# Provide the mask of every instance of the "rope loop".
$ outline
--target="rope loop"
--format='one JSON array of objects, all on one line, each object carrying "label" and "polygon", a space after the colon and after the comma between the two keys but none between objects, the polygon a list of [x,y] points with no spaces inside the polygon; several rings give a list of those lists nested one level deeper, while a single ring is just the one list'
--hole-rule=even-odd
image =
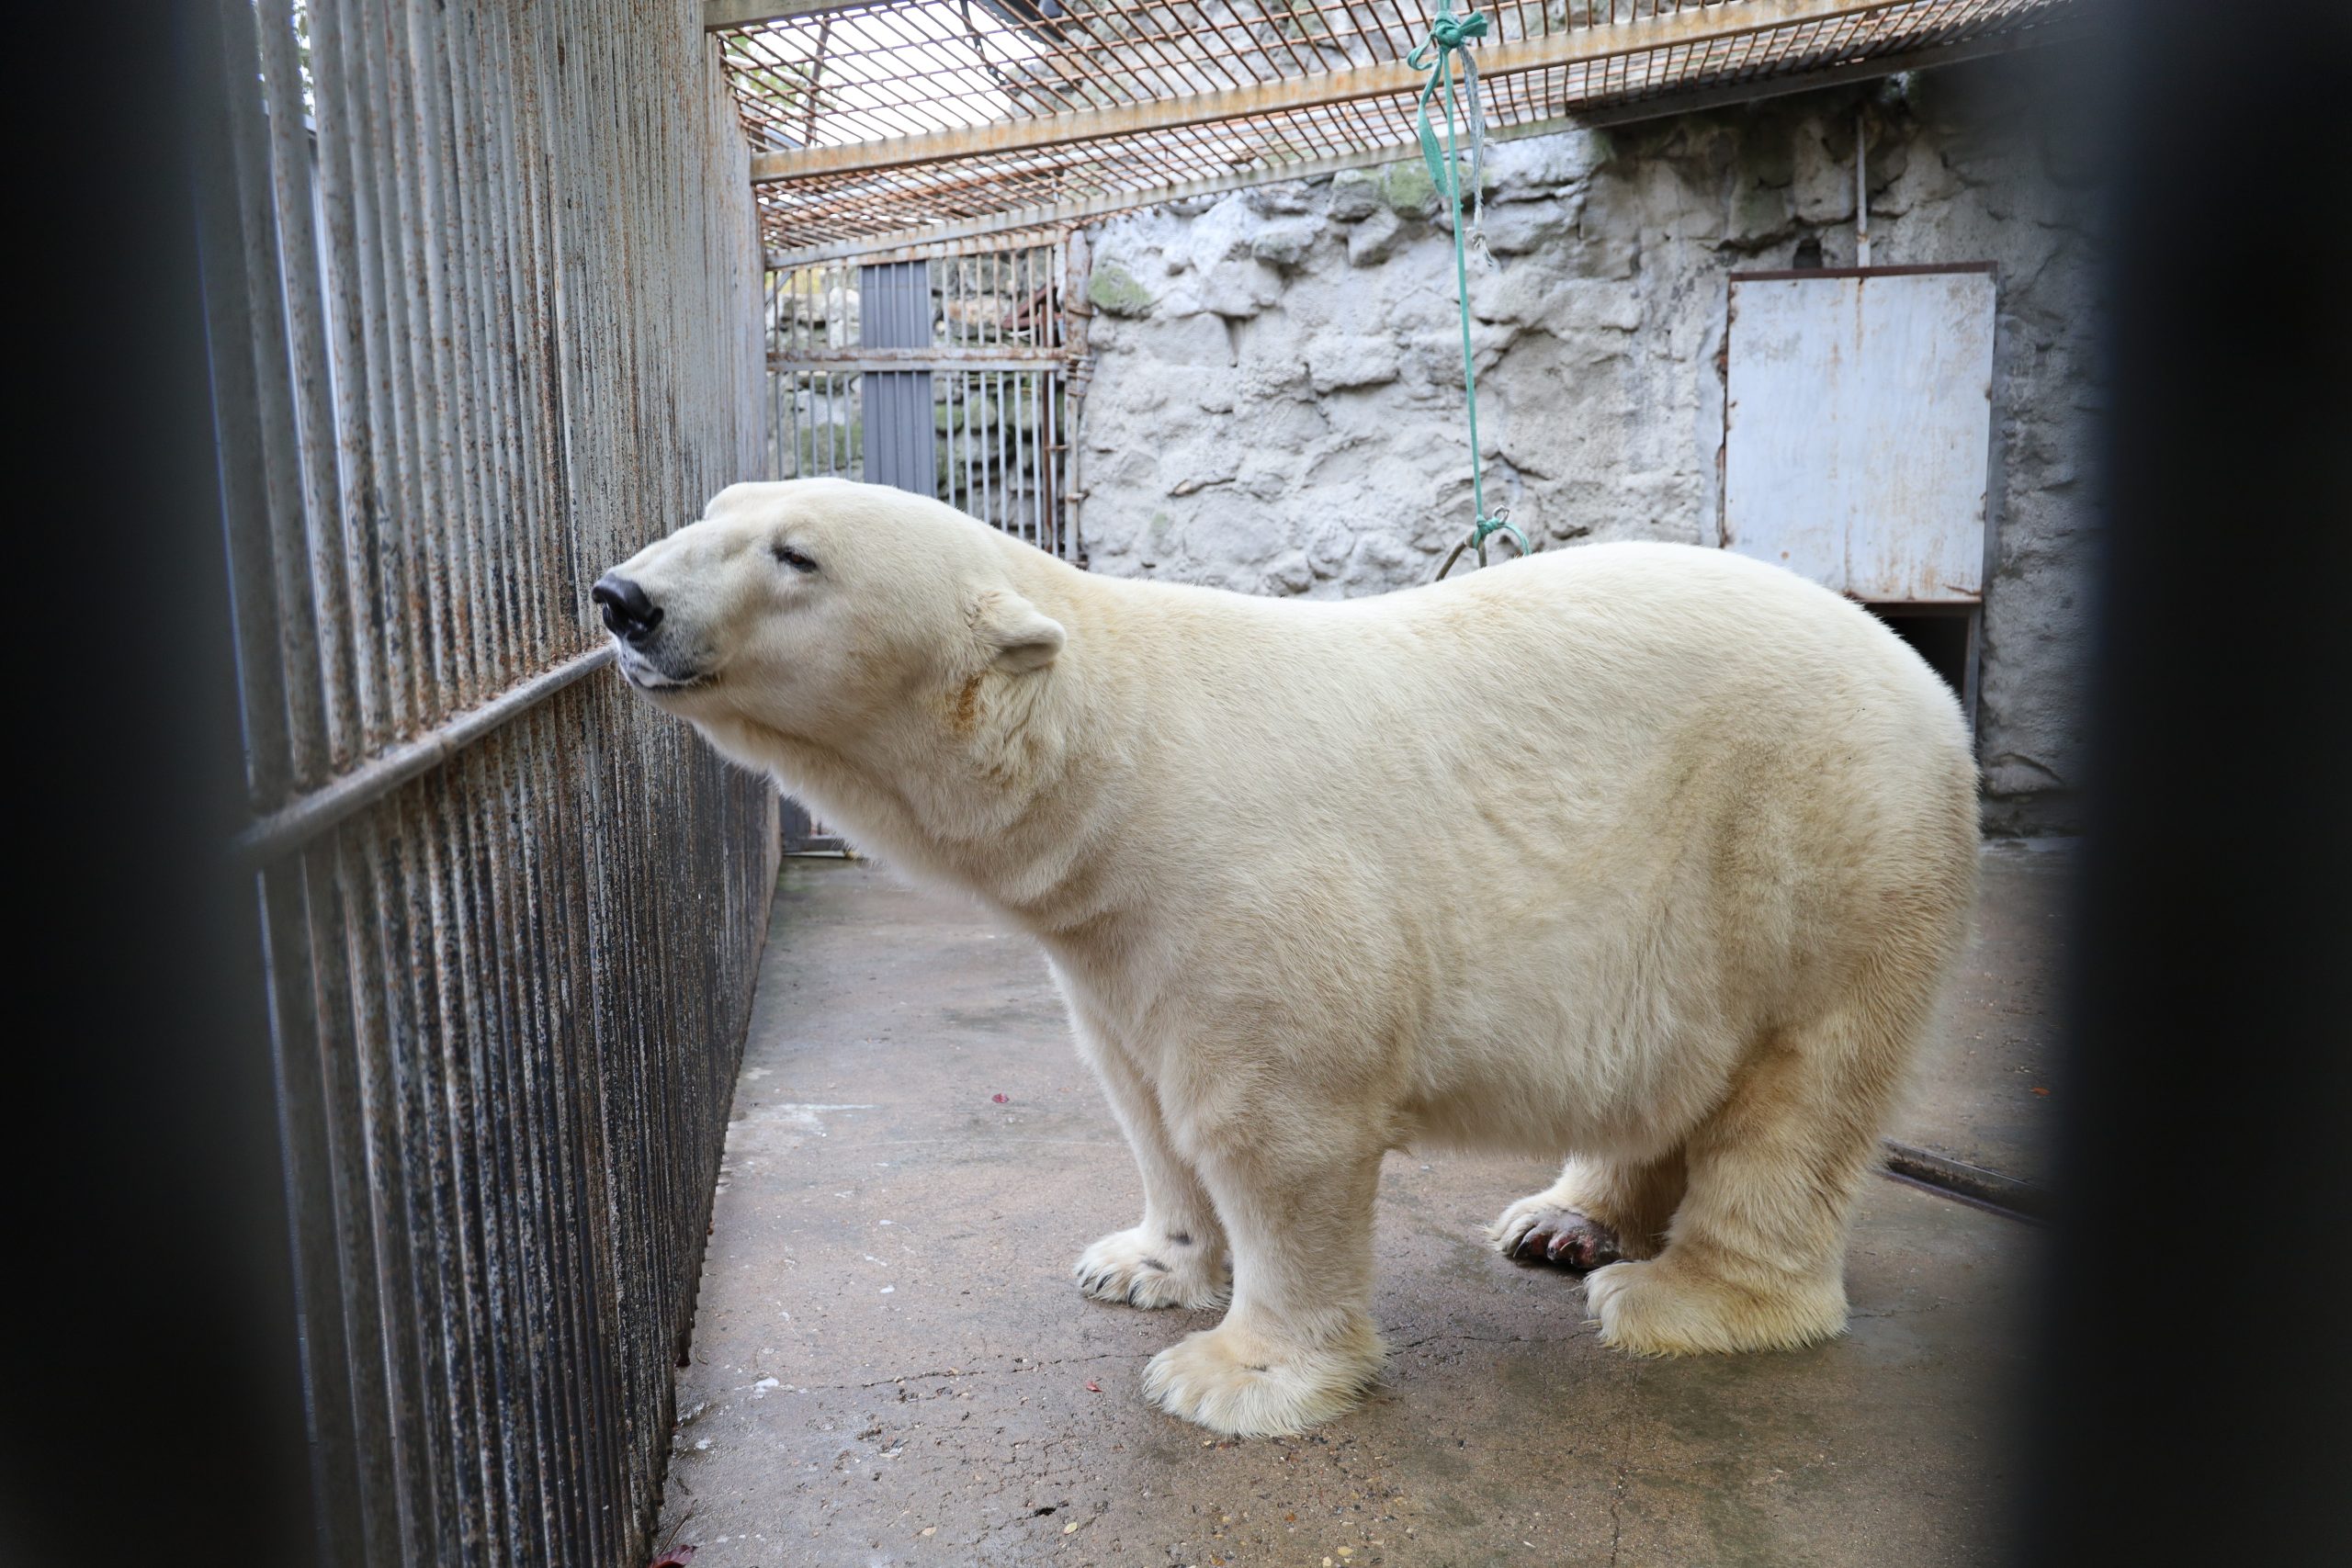
[{"label": "rope loop", "polygon": [[1487,564],[1486,541],[1492,534],[1504,533],[1514,542],[1521,557],[1532,553],[1532,547],[1524,535],[1509,520],[1508,508],[1498,508],[1494,514],[1481,518],[1448,556],[1432,581],[1442,581],[1465,553],[1475,547],[1480,568]]}]

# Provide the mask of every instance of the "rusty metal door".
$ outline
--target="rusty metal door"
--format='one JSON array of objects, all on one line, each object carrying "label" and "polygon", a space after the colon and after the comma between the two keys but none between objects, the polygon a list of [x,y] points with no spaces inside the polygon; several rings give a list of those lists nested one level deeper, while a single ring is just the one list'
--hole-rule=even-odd
[{"label": "rusty metal door", "polygon": [[234,175],[201,231],[252,824],[233,846],[260,910],[322,1562],[421,1567],[642,1564],[669,1445],[673,1362],[686,1333],[775,864],[775,795],[622,689],[585,595],[594,576],[762,466],[757,253],[744,141],[695,6],[682,0],[466,7],[408,0],[217,0]]},{"label": "rusty metal door", "polygon": [[1996,288],[1991,264],[1948,267],[1892,267],[1732,274],[1729,299],[1723,529],[1724,547],[1788,567],[1855,598],[1873,603],[1972,604],[1983,593]]}]

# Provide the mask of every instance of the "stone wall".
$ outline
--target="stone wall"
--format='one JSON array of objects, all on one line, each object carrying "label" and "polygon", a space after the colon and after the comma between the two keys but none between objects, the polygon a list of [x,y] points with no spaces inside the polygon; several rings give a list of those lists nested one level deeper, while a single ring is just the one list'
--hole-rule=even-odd
[{"label": "stone wall", "polygon": [[[1727,272],[1735,268],[1853,264],[1854,141],[1865,136],[1874,264],[1997,262],[1994,512],[1998,562],[1987,588],[1979,724],[1991,821],[2019,829],[2066,825],[2082,758],[2081,681],[2095,523],[2085,471],[2097,394],[2089,184],[2079,148],[2041,112],[2054,63],[2040,57],[1965,66],[1606,131],[1579,131],[1491,146],[1485,231],[1496,265],[1471,265],[1487,493],[1544,547],[1626,536],[1717,542]],[[1426,581],[1472,514],[1451,243],[1426,172],[1416,163],[1174,204],[1107,221],[1091,233],[1094,375],[1080,424],[1081,539],[1095,570],[1283,594],[1353,595]]]}]

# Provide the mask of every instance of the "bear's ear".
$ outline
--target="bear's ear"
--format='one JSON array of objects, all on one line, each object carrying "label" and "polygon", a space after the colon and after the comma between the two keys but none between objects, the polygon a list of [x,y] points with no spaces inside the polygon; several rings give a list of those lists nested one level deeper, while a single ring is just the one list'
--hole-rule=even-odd
[{"label": "bear's ear", "polygon": [[997,667],[1017,672],[1039,670],[1053,662],[1067,639],[1063,626],[1042,614],[1026,599],[1008,590],[990,589],[980,592],[974,609],[975,626],[984,642],[993,649]]}]

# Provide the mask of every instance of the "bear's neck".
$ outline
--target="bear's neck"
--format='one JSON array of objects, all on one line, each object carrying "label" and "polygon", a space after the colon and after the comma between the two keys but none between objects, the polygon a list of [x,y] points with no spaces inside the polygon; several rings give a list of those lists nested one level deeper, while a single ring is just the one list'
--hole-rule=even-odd
[{"label": "bear's neck", "polygon": [[993,670],[953,682],[930,703],[917,701],[842,749],[796,738],[771,735],[758,750],[783,787],[861,847],[924,880],[946,883],[970,893],[1043,940],[1119,918],[1122,886],[1113,861],[1133,843],[1126,818],[1136,800],[1128,784],[1150,708],[1145,694],[1125,689],[1135,663],[1121,656],[1119,617],[1104,613],[1120,584],[1081,579],[1077,592],[1051,578],[1020,586],[1069,633],[1062,655],[1046,670],[1021,674]]}]

